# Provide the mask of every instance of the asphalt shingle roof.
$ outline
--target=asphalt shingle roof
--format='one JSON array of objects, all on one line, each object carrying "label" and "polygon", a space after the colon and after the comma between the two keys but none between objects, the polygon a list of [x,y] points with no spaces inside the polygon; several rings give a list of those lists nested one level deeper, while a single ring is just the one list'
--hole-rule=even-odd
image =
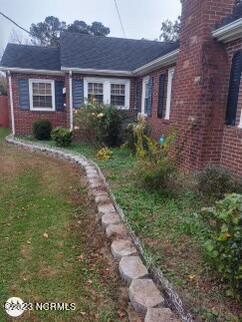
[{"label": "asphalt shingle roof", "polygon": [[61,35],[61,65],[64,67],[87,68],[108,70],[131,71],[146,64],[147,63],[178,48],[178,43],[167,43],[155,41],[126,39],[122,38],[102,37],[86,35],[82,35],[77,33],[70,33],[66,32]]},{"label": "asphalt shingle roof", "polygon": [[223,19],[222,20],[217,26],[217,28],[218,28],[222,27],[239,19],[242,18],[242,0],[240,0],[234,7],[232,14],[228,16]]},{"label": "asphalt shingle roof", "polygon": [[45,47],[26,45],[8,44],[3,55],[0,66],[9,67],[15,67],[28,69],[59,70],[63,67],[69,67],[85,69],[87,68],[105,70],[131,71],[146,64],[147,63],[180,47],[178,43],[168,43],[156,41],[142,40],[135,40],[120,38],[106,37],[83,35],[76,33],[64,32],[61,36],[60,45],[60,49],[56,48]]},{"label": "asphalt shingle roof", "polygon": [[5,50],[1,61],[1,65],[5,67],[15,67],[29,69],[57,70],[60,70],[60,48],[43,47],[39,46],[23,45],[13,44],[9,43]]}]

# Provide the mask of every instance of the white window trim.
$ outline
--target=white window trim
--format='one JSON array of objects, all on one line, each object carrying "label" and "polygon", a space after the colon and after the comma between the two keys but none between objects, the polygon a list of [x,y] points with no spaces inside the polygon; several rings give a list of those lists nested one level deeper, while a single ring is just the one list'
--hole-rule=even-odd
[{"label": "white window trim", "polygon": [[170,119],[171,106],[172,94],[172,86],[175,70],[175,68],[173,67],[168,69],[168,76],[167,93],[166,108],[165,115],[165,119],[168,120]]},{"label": "white window trim", "polygon": [[102,83],[103,85],[103,103],[109,105],[111,104],[111,84],[120,84],[125,85],[125,103],[124,107],[122,106],[117,106],[117,108],[128,110],[130,107],[130,80],[128,79],[108,78],[90,77],[85,77],[84,80],[84,98],[86,102],[88,99],[88,83]]},{"label": "white window trim", "polygon": [[241,109],[240,122],[238,127],[242,129],[242,109]]},{"label": "white window trim", "polygon": [[[48,112],[51,111],[55,111],[55,82],[54,80],[40,79],[29,79],[29,89],[30,107],[30,111],[44,111]],[[47,83],[51,84],[52,105],[52,108],[45,108],[37,107],[39,108],[33,107],[33,84],[35,83]]]},{"label": "white window trim", "polygon": [[145,113],[145,98],[146,88],[145,88],[147,83],[149,82],[150,78],[150,76],[145,76],[147,77],[143,77],[142,84],[142,98],[141,111],[141,115],[146,116],[147,116],[147,113]]}]

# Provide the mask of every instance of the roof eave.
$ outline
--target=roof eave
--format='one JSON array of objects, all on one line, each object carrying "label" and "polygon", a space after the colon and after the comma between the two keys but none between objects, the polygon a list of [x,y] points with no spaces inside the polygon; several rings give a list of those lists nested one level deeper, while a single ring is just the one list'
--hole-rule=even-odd
[{"label": "roof eave", "polygon": [[238,19],[212,32],[213,37],[222,42],[225,43],[238,39],[242,37],[242,18],[241,18],[239,19]]},{"label": "roof eave", "polygon": [[22,73],[31,74],[35,73],[36,74],[53,75],[64,75],[64,72],[62,71],[55,70],[51,70],[33,69],[24,68],[14,67],[0,66],[0,71],[6,72],[10,71],[11,72]]},{"label": "roof eave", "polygon": [[131,71],[110,70],[100,69],[81,68],[71,67],[64,67],[64,66],[60,69],[64,72],[66,72],[71,71],[75,73],[78,73],[90,75],[97,75],[118,76],[131,76],[133,75]]},{"label": "roof eave", "polygon": [[158,68],[171,65],[176,63],[180,51],[181,50],[177,49],[173,51],[154,60],[140,67],[133,71],[133,74],[136,76],[140,76],[152,71]]}]

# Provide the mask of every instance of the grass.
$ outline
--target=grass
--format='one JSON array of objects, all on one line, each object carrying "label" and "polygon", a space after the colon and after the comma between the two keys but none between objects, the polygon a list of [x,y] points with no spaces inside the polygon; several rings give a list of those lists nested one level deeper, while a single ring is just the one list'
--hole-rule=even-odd
[{"label": "grass", "polygon": [[[136,170],[136,160],[127,149],[113,149],[113,158],[108,161],[99,161],[96,157],[97,149],[87,144],[79,144],[75,143],[69,149],[82,154],[98,163],[105,175],[119,204],[122,208],[133,229],[143,242],[147,254],[154,264],[161,269],[173,284],[188,308],[198,321],[220,322],[231,321],[239,321],[239,303],[225,296],[225,287],[214,273],[210,271],[208,266],[204,260],[203,251],[203,244],[210,229],[197,213],[204,204],[194,191],[187,189],[174,196],[169,196],[156,192],[150,192],[137,185]],[[53,142],[47,143],[53,145]]]},{"label": "grass", "polygon": [[4,302],[11,296],[17,296],[28,302],[57,302],[76,303],[76,311],[26,311],[20,320],[25,321],[126,321],[126,312],[127,300],[123,290],[123,286],[116,272],[116,267],[110,257],[109,248],[102,232],[98,227],[95,220],[95,208],[88,198],[84,180],[79,168],[64,162],[52,159],[42,155],[32,154],[4,144],[3,140],[8,131],[0,129],[0,225],[1,229],[0,240],[0,304],[0,321],[9,321],[3,307]]}]

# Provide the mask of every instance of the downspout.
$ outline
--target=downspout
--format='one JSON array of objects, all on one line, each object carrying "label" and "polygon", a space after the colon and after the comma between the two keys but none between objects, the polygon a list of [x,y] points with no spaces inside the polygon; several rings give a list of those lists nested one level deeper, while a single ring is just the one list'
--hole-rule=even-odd
[{"label": "downspout", "polygon": [[69,71],[69,100],[70,116],[70,129],[72,132],[73,128],[73,99],[72,82],[72,71]]},{"label": "downspout", "polygon": [[11,117],[12,134],[15,135],[15,126],[14,111],[13,102],[12,85],[12,80],[10,71],[8,71],[7,74],[8,74],[9,88],[10,103]]}]

